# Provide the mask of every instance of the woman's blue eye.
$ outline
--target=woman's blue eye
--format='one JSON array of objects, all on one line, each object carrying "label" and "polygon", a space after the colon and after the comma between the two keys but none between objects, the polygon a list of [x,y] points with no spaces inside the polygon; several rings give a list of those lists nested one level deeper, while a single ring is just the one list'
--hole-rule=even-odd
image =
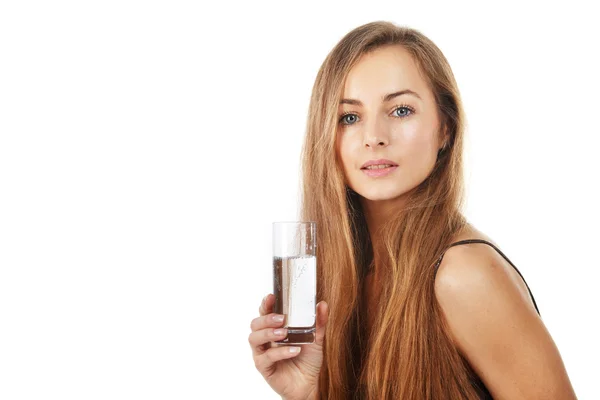
[{"label": "woman's blue eye", "polygon": [[[348,117],[352,117],[356,120],[357,117],[356,114],[351,113],[347,113],[343,115],[342,115],[339,121],[342,125],[346,125],[346,126],[354,124],[352,123],[354,122],[348,120]],[[404,106],[399,106],[392,112],[396,113],[399,110],[407,110],[403,113],[401,114],[397,114],[395,115],[401,118],[402,118],[406,117],[412,113],[413,111],[410,107]]]},{"label": "woman's blue eye", "polygon": [[[409,107],[401,106],[403,107],[399,107],[394,110],[394,112],[399,111],[397,110],[401,110],[403,109],[408,111],[406,112],[411,112],[413,111],[408,108]],[[403,117],[401,116],[405,116],[408,114],[403,114],[405,115],[399,115],[399,116]]]},{"label": "woman's blue eye", "polygon": [[[354,117],[356,120],[357,116],[354,114],[345,114],[345,116],[344,114],[340,120],[340,122],[345,121],[343,122],[348,122],[347,117]],[[346,124],[346,125],[350,125],[351,123],[350,124]]]}]

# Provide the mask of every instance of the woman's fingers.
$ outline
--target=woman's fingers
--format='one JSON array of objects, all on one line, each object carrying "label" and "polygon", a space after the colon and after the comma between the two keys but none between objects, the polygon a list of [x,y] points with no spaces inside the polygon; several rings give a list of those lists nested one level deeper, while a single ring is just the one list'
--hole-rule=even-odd
[{"label": "woman's fingers", "polygon": [[259,308],[260,316],[252,320],[250,327],[252,332],[249,334],[248,340],[254,356],[259,355],[263,353],[270,348],[271,341],[276,341],[284,339],[287,334],[287,329],[283,329],[283,331],[275,332],[275,328],[280,328],[283,323],[283,316],[278,314],[272,313],[274,298],[270,293],[263,300]]},{"label": "woman's fingers", "polygon": [[269,371],[277,361],[292,358],[298,355],[301,351],[301,347],[297,346],[289,346],[285,345],[287,346],[273,347],[271,348],[261,354],[255,355],[254,356],[255,365],[259,372],[265,377],[269,375]]},{"label": "woman's fingers", "polygon": [[284,320],[284,316],[280,314],[270,313],[269,314],[258,317],[252,320],[250,327],[253,332],[259,330],[264,329],[270,327],[278,327],[282,325]]},{"label": "woman's fingers", "polygon": [[269,313],[272,312],[272,308],[274,304],[274,296],[270,294],[268,294],[268,295],[264,297],[259,308],[259,315],[264,315]]},{"label": "woman's fingers", "polygon": [[[271,347],[271,342],[275,342],[284,339],[287,334],[287,329],[280,327],[283,323],[283,315],[272,313],[274,298],[273,294],[268,294],[263,300],[259,308],[260,316],[252,320],[250,328],[251,332],[248,338],[256,364],[261,366],[261,372],[271,367],[274,362],[281,359],[294,357],[297,353],[289,353],[285,352],[292,346]],[[319,345],[323,344],[327,324],[329,315],[328,304],[324,301],[317,303],[316,332],[315,343]],[[271,349],[276,351],[271,353]]]},{"label": "woman's fingers", "polygon": [[281,340],[285,338],[287,334],[287,328],[268,328],[252,332],[249,336],[248,340],[252,348],[256,350],[256,353],[261,354],[264,352],[263,345],[272,341],[277,341]]},{"label": "woman's fingers", "polygon": [[322,301],[317,304],[317,312],[316,331],[315,344],[322,345],[324,340],[325,334],[325,330],[328,320],[329,315],[328,304],[324,301]]}]

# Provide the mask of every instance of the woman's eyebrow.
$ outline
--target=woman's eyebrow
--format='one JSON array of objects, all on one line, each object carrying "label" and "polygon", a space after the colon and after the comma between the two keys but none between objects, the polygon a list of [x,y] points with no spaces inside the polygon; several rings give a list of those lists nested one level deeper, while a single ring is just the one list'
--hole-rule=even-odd
[{"label": "woman's eyebrow", "polygon": [[[422,98],[415,92],[409,89],[394,92],[386,95],[382,97],[382,102],[387,102],[396,97],[403,95],[412,95],[420,99]],[[354,99],[342,99],[339,104],[341,105],[343,104],[358,105],[362,105],[362,102],[358,100]]]}]

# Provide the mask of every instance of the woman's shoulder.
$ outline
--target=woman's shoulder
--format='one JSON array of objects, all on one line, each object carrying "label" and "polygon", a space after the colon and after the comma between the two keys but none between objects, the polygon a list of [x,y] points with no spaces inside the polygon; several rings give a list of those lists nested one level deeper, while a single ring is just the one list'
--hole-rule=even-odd
[{"label": "woman's shoulder", "polygon": [[[506,259],[493,247],[487,244],[479,242],[477,243],[466,243],[446,248],[436,275],[436,287],[444,283],[438,282],[446,279],[446,283],[451,282],[465,282],[478,280],[489,283],[500,282],[516,287],[525,299],[530,298],[528,289],[524,280],[510,262]],[[469,239],[478,239],[490,243],[500,250],[502,248],[494,240],[471,224],[467,224],[465,228],[452,237],[450,244]],[[530,299],[531,307],[534,306]]]},{"label": "woman's shoulder", "polygon": [[[527,393],[529,397],[535,398],[548,389],[547,382],[553,382],[555,393],[571,393],[568,379],[557,348],[537,312],[524,280],[517,271],[495,248],[484,243],[468,243],[447,248],[435,279],[435,296],[445,319],[452,341],[488,389],[497,397],[511,398],[520,393]],[[472,226],[453,237],[452,242],[469,239],[480,239],[488,241],[501,250],[489,237]],[[540,361],[531,364],[531,360]]]},{"label": "woman's shoulder", "polygon": [[464,228],[452,236],[450,243],[458,242],[458,241],[470,239],[480,239],[488,241],[494,244],[496,244],[491,238],[476,227],[472,223],[467,223]]}]

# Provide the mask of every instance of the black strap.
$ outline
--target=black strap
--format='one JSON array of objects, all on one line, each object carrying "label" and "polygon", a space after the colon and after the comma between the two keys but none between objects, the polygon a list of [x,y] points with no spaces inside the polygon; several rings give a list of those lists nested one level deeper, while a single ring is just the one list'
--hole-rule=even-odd
[{"label": "black strap", "polygon": [[495,249],[517,272],[521,277],[525,283],[533,302],[537,312],[541,316],[534,297],[528,285],[523,276],[519,270],[501,250],[493,244],[485,240],[481,239],[467,239],[452,243],[445,249],[438,259],[435,265],[434,278],[437,273],[440,264],[446,251],[451,247],[458,245],[464,244],[475,243],[483,243],[487,244]]}]

